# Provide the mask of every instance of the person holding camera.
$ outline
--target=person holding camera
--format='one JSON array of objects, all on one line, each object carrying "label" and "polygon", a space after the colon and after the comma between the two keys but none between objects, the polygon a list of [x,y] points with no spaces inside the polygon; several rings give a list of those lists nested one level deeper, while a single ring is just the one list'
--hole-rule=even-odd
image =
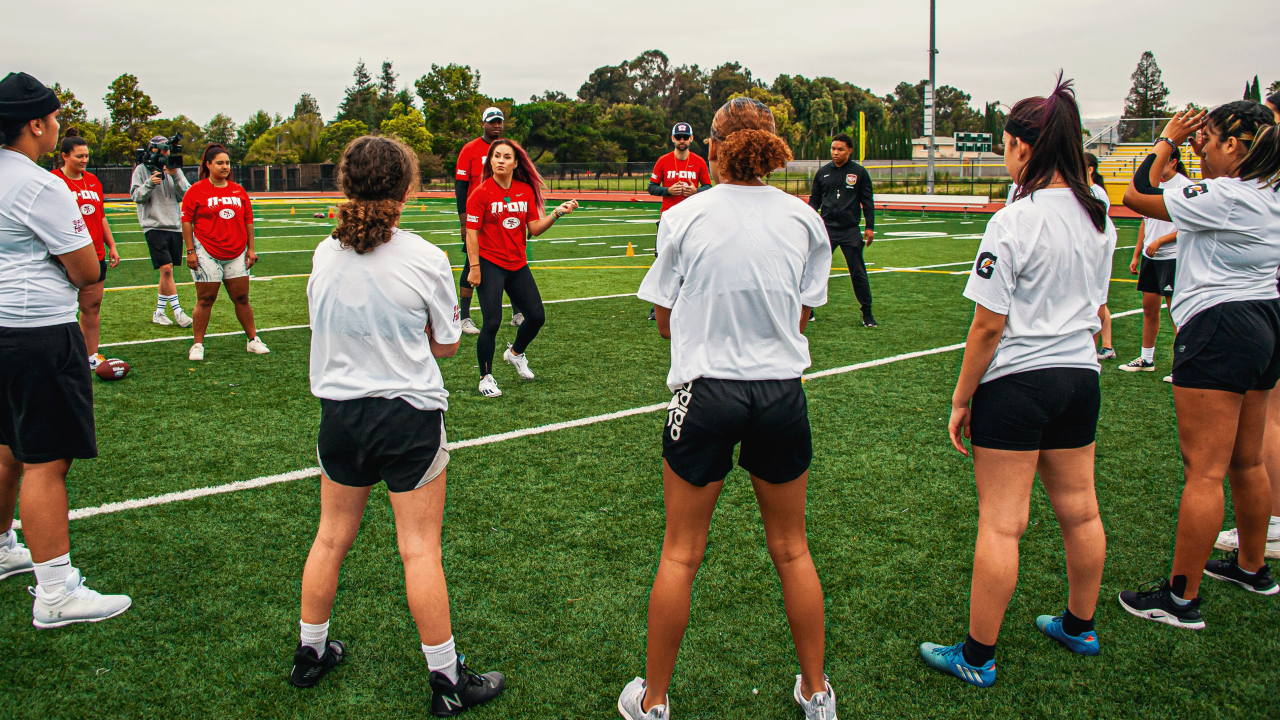
[{"label": "person holding camera", "polygon": [[[80,571],[71,564],[66,477],[73,460],[97,457],[92,381],[84,338],[77,321],[77,290],[97,283],[101,272],[94,243],[77,204],[60,179],[34,162],[57,148],[59,100],[54,92],[26,73],[11,73],[0,81],[0,213],[0,359],[0,472],[0,579],[29,571],[35,574],[33,626],[43,628],[103,620],[124,613],[132,603],[125,595],[102,595],[86,587]],[[20,493],[23,537],[30,549],[18,542],[12,524]]]},{"label": "person holding camera", "polygon": [[[143,228],[153,268],[160,272],[157,305],[152,317],[152,322],[165,327],[176,323],[183,328],[191,327],[193,320],[181,309],[173,276],[173,265],[184,260],[184,254],[181,227],[181,203],[190,183],[179,167],[168,167],[172,141],[162,136],[154,136],[140,159],[154,162],[139,162],[132,176],[130,194],[137,207],[138,220]],[[173,320],[168,319],[165,309],[167,303],[173,309]]]}]

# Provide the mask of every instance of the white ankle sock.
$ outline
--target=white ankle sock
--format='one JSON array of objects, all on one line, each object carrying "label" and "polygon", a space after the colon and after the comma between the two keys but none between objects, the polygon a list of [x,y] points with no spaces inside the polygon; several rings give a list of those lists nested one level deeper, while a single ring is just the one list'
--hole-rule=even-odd
[{"label": "white ankle sock", "polygon": [[1141,347],[1141,357],[1143,361],[1150,362],[1154,363],[1154,357],[1155,347]]},{"label": "white ankle sock", "polygon": [[1270,515],[1269,524],[1274,525],[1280,525],[1280,516],[1273,516],[1275,515],[1271,516]]},{"label": "white ankle sock", "polygon": [[0,550],[8,550],[13,548],[16,543],[16,533],[11,529],[4,534],[0,536]]},{"label": "white ankle sock", "polygon": [[449,678],[451,682],[456,684],[459,680],[457,669],[457,656],[453,637],[444,643],[436,646],[420,645],[428,664],[429,670],[443,673]]},{"label": "white ankle sock", "polygon": [[323,656],[326,650],[329,621],[319,624],[309,624],[300,620],[300,643],[314,650],[318,658]]},{"label": "white ankle sock", "polygon": [[1170,596],[1174,603],[1180,606],[1184,606],[1190,603],[1190,600],[1185,600],[1176,595],[1171,592]]},{"label": "white ankle sock", "polygon": [[63,555],[41,563],[34,563],[34,570],[38,585],[48,593],[59,592],[63,590],[63,582],[71,573],[73,569],[69,557],[69,553]]}]

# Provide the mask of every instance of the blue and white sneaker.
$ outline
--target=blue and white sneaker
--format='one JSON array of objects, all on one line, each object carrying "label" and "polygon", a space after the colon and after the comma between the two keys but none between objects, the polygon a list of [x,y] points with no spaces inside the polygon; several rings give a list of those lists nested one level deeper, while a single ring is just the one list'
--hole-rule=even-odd
[{"label": "blue and white sneaker", "polygon": [[1078,636],[1067,635],[1063,629],[1063,616],[1040,615],[1036,618],[1035,625],[1041,632],[1060,643],[1073,652],[1079,654],[1089,656],[1097,656],[1100,652],[1100,646],[1097,631],[1090,630],[1082,633]]},{"label": "blue and white sneaker", "polygon": [[996,667],[994,659],[979,667],[971,666],[964,658],[962,650],[964,643],[958,643],[952,646],[943,646],[926,642],[919,645],[919,652],[925,663],[936,670],[956,676],[967,683],[982,688],[993,686],[996,678]]}]

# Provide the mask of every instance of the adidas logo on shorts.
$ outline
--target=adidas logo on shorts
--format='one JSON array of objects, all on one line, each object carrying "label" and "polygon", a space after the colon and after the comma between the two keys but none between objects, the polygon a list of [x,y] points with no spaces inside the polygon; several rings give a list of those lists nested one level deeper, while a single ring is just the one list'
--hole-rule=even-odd
[{"label": "adidas logo on shorts", "polygon": [[672,441],[679,441],[682,430],[682,425],[688,411],[691,398],[691,383],[686,383],[675,393],[668,406],[668,416],[667,425],[670,429],[670,436]]}]

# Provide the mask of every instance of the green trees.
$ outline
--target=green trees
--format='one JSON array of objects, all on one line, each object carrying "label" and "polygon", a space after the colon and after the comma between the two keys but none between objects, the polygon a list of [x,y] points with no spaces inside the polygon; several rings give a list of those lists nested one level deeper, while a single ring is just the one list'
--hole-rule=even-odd
[{"label": "green trees", "polygon": [[[1168,117],[1172,114],[1167,102],[1169,91],[1162,81],[1161,72],[1151,51],[1143,53],[1134,72],[1131,74],[1132,86],[1126,98],[1122,119],[1141,118],[1161,118]],[[1121,123],[1120,134],[1122,142],[1150,139],[1154,133],[1154,128],[1148,123],[1132,123]]]},{"label": "green trees", "polygon": [[479,91],[481,76],[469,66],[452,64],[442,66],[432,64],[431,71],[413,82],[417,97],[421,99],[426,130],[433,136],[433,153],[454,158],[462,145],[480,134],[480,115],[487,103],[487,99]]},{"label": "green trees", "polygon": [[345,120],[331,123],[322,130],[319,137],[320,143],[326,158],[332,161],[336,162],[347,145],[356,138],[369,134],[369,127],[359,120]]}]

